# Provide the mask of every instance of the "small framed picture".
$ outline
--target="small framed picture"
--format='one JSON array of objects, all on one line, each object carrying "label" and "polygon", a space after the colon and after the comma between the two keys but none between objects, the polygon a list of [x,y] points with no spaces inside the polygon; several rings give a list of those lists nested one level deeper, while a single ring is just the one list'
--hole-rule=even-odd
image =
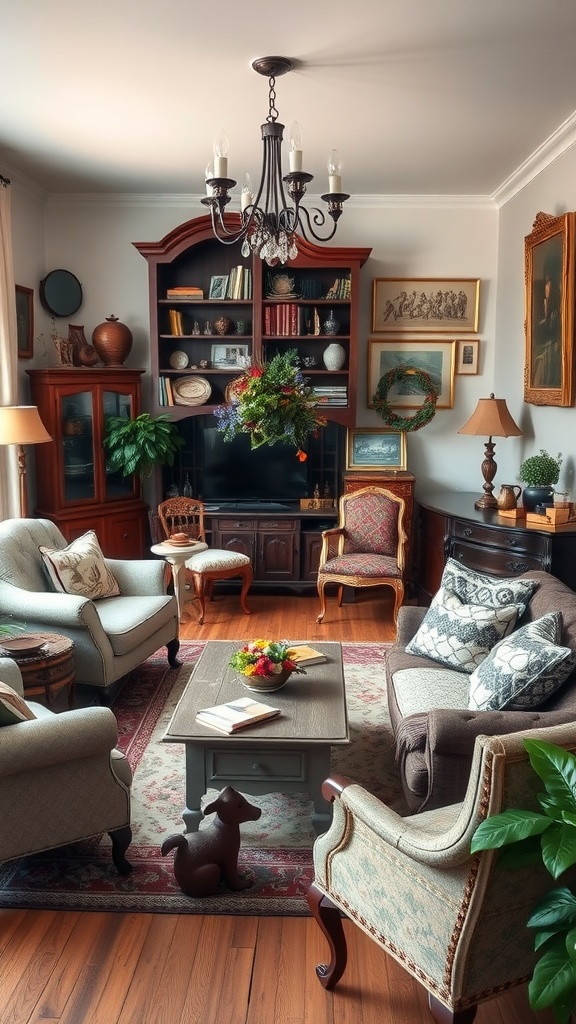
[{"label": "small framed picture", "polygon": [[250,364],[249,345],[230,345],[216,344],[211,346],[211,361],[213,369],[246,369]]},{"label": "small framed picture", "polygon": [[457,348],[456,363],[455,370],[456,374],[478,374],[479,370],[479,339],[469,339],[465,340],[459,339],[456,344]]},{"label": "small framed picture", "polygon": [[209,293],[209,299],[215,299],[222,300],[226,298],[228,279],[228,275],[217,275],[211,277]]},{"label": "small framed picture", "polygon": [[406,432],[381,429],[348,428],[347,433],[347,452],[346,469],[351,471],[363,469],[372,470],[390,470],[397,471],[406,469]]},{"label": "small framed picture", "polygon": [[16,301],[17,341],[17,350],[18,358],[33,358],[33,289],[22,286],[15,285]]},{"label": "small framed picture", "polygon": [[373,280],[372,333],[478,333],[480,279],[431,279],[378,278]]}]

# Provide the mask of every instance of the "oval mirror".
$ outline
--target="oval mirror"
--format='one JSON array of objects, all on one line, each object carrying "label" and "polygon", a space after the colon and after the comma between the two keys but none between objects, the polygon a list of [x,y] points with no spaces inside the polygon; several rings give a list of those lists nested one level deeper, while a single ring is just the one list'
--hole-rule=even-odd
[{"label": "oval mirror", "polygon": [[81,284],[74,274],[66,270],[58,269],[49,273],[40,283],[39,293],[41,302],[45,309],[53,315],[60,317],[69,316],[75,313],[80,308],[83,296]]}]

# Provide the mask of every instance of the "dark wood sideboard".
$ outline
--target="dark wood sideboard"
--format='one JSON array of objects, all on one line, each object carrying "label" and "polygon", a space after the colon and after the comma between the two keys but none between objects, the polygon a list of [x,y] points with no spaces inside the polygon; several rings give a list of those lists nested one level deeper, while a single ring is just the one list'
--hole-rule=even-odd
[{"label": "dark wood sideboard", "polygon": [[474,509],[474,503],[478,496],[474,493],[437,491],[418,495],[416,517],[416,585],[419,604],[428,604],[438,588],[446,559],[450,556],[471,568],[495,576],[514,576],[532,570],[544,570],[552,573],[572,589],[576,591],[576,527],[563,527],[554,531],[526,525],[524,520],[515,521],[503,518],[496,511]]}]

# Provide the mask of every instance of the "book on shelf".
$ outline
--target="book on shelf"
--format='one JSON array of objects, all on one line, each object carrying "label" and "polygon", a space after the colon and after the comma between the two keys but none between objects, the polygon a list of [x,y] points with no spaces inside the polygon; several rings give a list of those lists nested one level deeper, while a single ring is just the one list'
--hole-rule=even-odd
[{"label": "book on shelf", "polygon": [[176,286],[167,289],[166,296],[168,298],[184,298],[193,300],[204,298],[204,293],[202,288],[194,286]]},{"label": "book on shelf", "polygon": [[202,724],[226,733],[231,734],[245,727],[277,716],[281,713],[281,709],[273,707],[249,697],[235,699],[209,708],[200,709],[196,716],[196,721]]},{"label": "book on shelf", "polygon": [[183,320],[181,311],[173,309],[169,309],[169,314],[170,330],[172,335],[182,336],[183,332]]},{"label": "book on shelf", "polygon": [[327,656],[309,645],[304,643],[294,643],[289,648],[288,653],[288,657],[300,667],[304,668],[316,664],[322,663],[327,661]]},{"label": "book on shelf", "polygon": [[172,406],[175,404],[174,399],[172,387],[172,382],[170,377],[164,377],[164,383],[166,392],[167,402],[168,406]]}]

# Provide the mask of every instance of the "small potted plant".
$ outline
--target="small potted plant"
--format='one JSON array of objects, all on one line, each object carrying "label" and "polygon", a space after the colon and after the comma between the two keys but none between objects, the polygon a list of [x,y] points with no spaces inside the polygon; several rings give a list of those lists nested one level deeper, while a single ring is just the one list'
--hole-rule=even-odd
[{"label": "small potted plant", "polygon": [[184,443],[176,425],[164,414],[154,418],[148,413],[143,413],[134,418],[118,417],[106,417],[104,440],[103,443],[107,458],[107,471],[112,472],[121,471],[124,477],[137,474],[142,480],[150,475],[155,466],[173,466],[176,453]]},{"label": "small potted plant", "polygon": [[563,455],[559,452],[557,457],[553,457],[542,448],[539,453],[524,460],[520,467],[518,478],[522,483],[526,484],[523,491],[523,505],[526,510],[531,512],[535,511],[537,505],[550,501],[554,492],[554,485],[558,482]]},{"label": "small potted plant", "polygon": [[233,654],[228,665],[241,673],[247,679],[243,683],[248,689],[269,692],[282,687],[292,673],[305,674],[305,670],[299,667],[289,656],[289,645],[283,641],[276,641],[264,639],[257,639],[247,643],[238,651]]}]

